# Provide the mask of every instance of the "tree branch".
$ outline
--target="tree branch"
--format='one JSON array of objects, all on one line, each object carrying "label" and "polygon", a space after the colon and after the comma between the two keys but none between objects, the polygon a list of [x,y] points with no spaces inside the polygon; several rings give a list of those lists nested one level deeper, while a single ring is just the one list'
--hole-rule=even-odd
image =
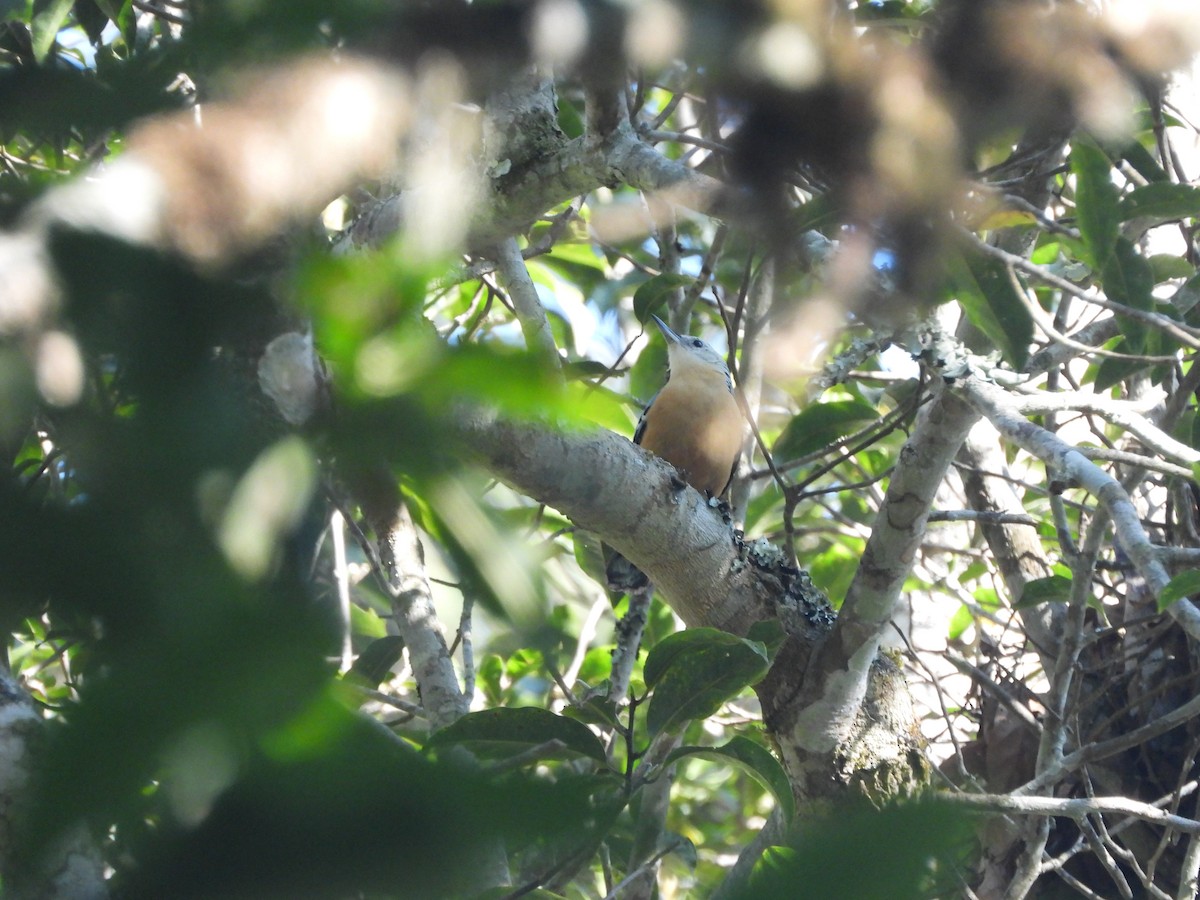
[{"label": "tree branch", "polygon": [[[1084,457],[1082,453],[1053,434],[1021,416],[1006,391],[972,374],[957,379],[954,390],[991,421],[1004,438],[1041,459],[1051,469],[1092,493],[1108,510],[1121,545],[1156,598],[1170,580],[1170,576],[1141,524],[1140,518],[1128,495],[1118,482]],[[1167,611],[1193,640],[1200,640],[1200,611],[1189,601],[1183,600],[1170,606]]]},{"label": "tree branch", "polygon": [[1060,817],[1065,817],[1080,820],[1092,815],[1114,814],[1130,816],[1190,834],[1200,834],[1200,821],[1169,813],[1153,805],[1122,797],[1058,798],[1052,797],[957,793],[944,793],[939,795],[954,804],[997,813]]},{"label": "tree branch", "polygon": [[493,253],[497,266],[497,272],[512,301],[528,350],[539,358],[549,371],[560,371],[560,357],[545,311],[521,254],[516,239],[511,237],[500,241]]},{"label": "tree branch", "polygon": [[405,643],[424,706],[434,729],[446,727],[468,711],[471,699],[460,691],[448,648],[433,603],[425,566],[423,549],[407,507],[401,505],[391,526],[380,542],[380,552],[389,586],[393,594],[393,608],[396,625]]},{"label": "tree branch", "polygon": [[846,738],[859,713],[871,668],[925,532],[927,521],[937,490],[978,414],[949,392],[942,391],[920,414],[911,437],[902,450],[858,568],[849,589],[830,640],[821,649],[821,664],[805,690],[808,700],[802,715],[802,728],[809,750],[817,752],[827,751]]},{"label": "tree branch", "polygon": [[45,897],[76,897],[97,900],[108,896],[104,875],[104,863],[86,828],[81,823],[51,841],[39,860],[23,858],[16,852],[22,841],[21,828],[29,806],[29,796],[38,763],[37,745],[43,738],[44,723],[28,694],[7,670],[0,670],[0,872],[4,880],[4,896],[18,899]]},{"label": "tree branch", "polygon": [[673,467],[612,432],[558,432],[539,425],[517,423],[481,414],[464,414],[457,425],[466,452],[481,460],[491,472],[517,490],[564,513],[579,526],[594,532],[646,573],[689,626],[708,625],[743,635],[754,622],[774,617],[773,597],[780,585],[762,579],[761,570],[746,562],[730,527],[705,499],[683,482]]}]

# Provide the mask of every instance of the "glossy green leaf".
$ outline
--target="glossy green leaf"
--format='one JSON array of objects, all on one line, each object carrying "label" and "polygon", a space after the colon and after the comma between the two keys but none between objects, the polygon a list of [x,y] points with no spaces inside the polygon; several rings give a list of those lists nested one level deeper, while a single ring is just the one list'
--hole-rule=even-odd
[{"label": "glossy green leaf", "polygon": [[1075,198],[1079,229],[1090,257],[1089,261],[1095,269],[1104,269],[1117,241],[1120,216],[1118,191],[1111,179],[1112,164],[1107,156],[1098,146],[1081,140],[1074,145],[1070,158],[1071,169],[1076,179]]},{"label": "glossy green leaf", "polygon": [[1155,183],[1135,189],[1121,199],[1119,206],[1120,217],[1122,221],[1138,218],[1148,218],[1163,222],[1195,217],[1200,215],[1200,189],[1191,185],[1170,183]]},{"label": "glossy green leaf", "polygon": [[1070,598],[1072,583],[1071,579],[1057,574],[1027,582],[1016,608],[1023,609],[1050,602],[1067,602]]},{"label": "glossy green leaf", "polygon": [[638,287],[634,293],[633,302],[634,313],[639,322],[646,324],[652,314],[660,313],[672,293],[695,282],[695,277],[676,273],[663,273],[650,278]]},{"label": "glossy green leaf", "polygon": [[539,748],[545,749],[539,758],[559,758],[564,754],[585,756],[603,763],[606,757],[603,744],[583,723],[534,707],[523,708],[497,708],[470,713],[434,734],[425,745],[429,748],[441,748],[453,745],[464,745],[479,755],[502,758]]},{"label": "glossy green leaf", "polygon": [[1014,277],[1000,261],[974,253],[968,253],[951,259],[950,266],[959,301],[970,322],[987,336],[1000,351],[1004,359],[1016,368],[1021,368],[1027,360],[1034,329],[1033,319],[1013,280]]},{"label": "glossy green leaf", "polygon": [[706,718],[716,712],[722,704],[762,678],[769,667],[768,655],[761,644],[711,628],[696,628],[670,635],[652,649],[644,666],[644,679],[653,690],[646,722],[651,733],[680,728],[690,720]]},{"label": "glossy green leaf", "polygon": [[778,465],[812,454],[829,446],[844,437],[857,432],[880,417],[878,411],[868,403],[858,400],[844,400],[810,405],[792,418],[776,441],[772,451]]},{"label": "glossy green leaf", "polygon": [[1171,579],[1158,595],[1157,602],[1159,611],[1163,611],[1181,599],[1200,593],[1200,570],[1192,569],[1180,573]]},{"label": "glossy green leaf", "polygon": [[718,747],[685,746],[674,751],[668,756],[667,763],[694,756],[735,765],[747,773],[773,795],[787,823],[791,821],[795,813],[794,797],[786,773],[777,758],[766,748],[744,736],[736,736],[725,744]]}]

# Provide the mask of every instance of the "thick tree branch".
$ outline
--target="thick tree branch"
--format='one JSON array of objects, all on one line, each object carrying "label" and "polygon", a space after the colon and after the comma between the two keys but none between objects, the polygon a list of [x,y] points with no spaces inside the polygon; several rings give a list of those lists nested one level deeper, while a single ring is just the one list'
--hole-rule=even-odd
[{"label": "thick tree branch", "polygon": [[843,741],[854,724],[866,692],[869,674],[926,530],[925,526],[936,492],[978,413],[950,393],[943,391],[921,412],[911,437],[902,450],[858,569],[845,598],[833,635],[821,650],[821,664],[805,687],[807,702],[802,714],[804,739],[810,752],[826,752]]},{"label": "thick tree branch", "polygon": [[425,566],[424,552],[407,507],[401,506],[391,527],[381,540],[381,554],[392,595],[395,623],[405,643],[424,706],[434,730],[452,723],[468,711],[471,699],[460,690],[450,655],[434,605]]},{"label": "thick tree branch", "polygon": [[466,450],[481,459],[490,471],[519,491],[562,512],[582,528],[595,532],[646,573],[688,625],[708,625],[743,635],[754,622],[774,617],[773,598],[780,585],[764,581],[736,542],[731,528],[705,500],[681,480],[673,467],[612,432],[558,432],[540,425],[515,423],[481,414],[464,416],[459,429]]}]

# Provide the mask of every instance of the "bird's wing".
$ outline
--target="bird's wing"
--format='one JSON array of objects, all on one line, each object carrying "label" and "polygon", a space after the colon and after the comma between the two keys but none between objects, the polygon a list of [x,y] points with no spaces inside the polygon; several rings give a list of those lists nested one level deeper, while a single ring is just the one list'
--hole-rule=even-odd
[{"label": "bird's wing", "polygon": [[730,471],[729,476],[724,486],[718,494],[717,496],[721,497],[725,495],[727,492],[737,471],[739,463],[741,459],[741,452],[735,458]]},{"label": "bird's wing", "polygon": [[645,406],[639,418],[633,437],[633,442],[639,445],[641,444],[647,424],[647,415],[658,396],[657,392],[654,397]]}]

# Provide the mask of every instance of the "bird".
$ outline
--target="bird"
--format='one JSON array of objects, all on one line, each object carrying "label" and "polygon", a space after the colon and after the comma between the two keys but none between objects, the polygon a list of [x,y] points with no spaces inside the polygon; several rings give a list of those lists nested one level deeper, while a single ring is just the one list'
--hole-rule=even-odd
[{"label": "bird", "polygon": [[[691,487],[711,498],[718,498],[725,493],[732,479],[741,451],[744,420],[734,394],[731,374],[722,356],[702,339],[677,333],[655,314],[653,319],[668,344],[668,380],[643,411],[633,437],[633,442],[672,464]],[[614,551],[606,564],[606,577],[610,590],[631,591],[648,586],[647,576]]]}]

